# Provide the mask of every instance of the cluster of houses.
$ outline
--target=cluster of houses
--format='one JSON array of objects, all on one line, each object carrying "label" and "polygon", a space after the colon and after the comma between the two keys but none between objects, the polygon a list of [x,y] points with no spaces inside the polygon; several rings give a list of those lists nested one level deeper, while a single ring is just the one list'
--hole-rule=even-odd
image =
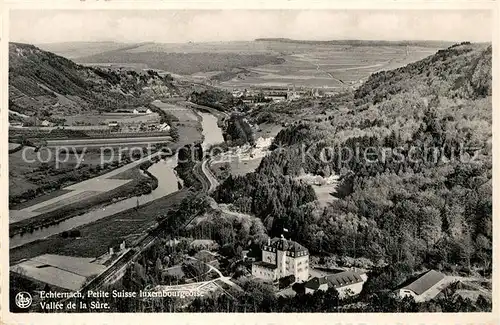
[{"label": "cluster of houses", "polygon": [[286,88],[274,88],[244,89],[245,90],[237,89],[233,90],[232,93],[233,97],[242,99],[246,103],[258,103],[262,100],[269,102],[293,101],[303,97],[322,97],[319,90],[316,88],[312,88],[296,90],[294,86],[289,86]]},{"label": "cluster of houses", "polygon": [[142,107],[139,107],[131,109],[123,109],[115,111],[118,113],[135,114],[137,115],[140,114],[144,115],[147,114],[152,114],[153,112],[150,108],[146,108],[141,106]]},{"label": "cluster of houses", "polygon": [[[248,251],[243,251],[243,259],[252,261],[252,276],[266,281],[275,283],[281,278],[294,275],[295,282],[304,283],[305,293],[311,294],[319,290],[326,291],[331,288],[337,289],[340,298],[348,296],[358,295],[362,291],[364,283],[369,279],[365,271],[354,269],[346,270],[323,276],[310,276],[309,253],[305,247],[294,241],[285,239],[283,236],[279,238],[268,239],[267,243],[263,245],[261,259],[256,261],[256,258],[248,256]],[[392,293],[396,296],[402,298],[409,296],[413,297],[416,302],[422,302],[431,300],[443,291],[449,283],[446,280],[446,275],[434,270],[430,270],[409,279],[397,287]]]}]

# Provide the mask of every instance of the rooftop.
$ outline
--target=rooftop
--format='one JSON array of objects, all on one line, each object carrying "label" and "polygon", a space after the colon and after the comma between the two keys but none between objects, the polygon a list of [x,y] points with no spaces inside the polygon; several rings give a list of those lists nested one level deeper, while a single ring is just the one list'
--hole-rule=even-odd
[{"label": "rooftop", "polygon": [[287,240],[283,238],[278,238],[276,237],[272,239],[270,245],[266,245],[264,246],[276,248],[277,250],[295,252],[299,252],[303,251],[306,252],[309,251],[303,246],[296,242],[291,240]]},{"label": "rooftop", "polygon": [[415,278],[415,277],[409,279],[400,285],[398,289],[404,289],[413,291],[415,294],[420,295],[425,292],[445,278],[443,274],[437,271],[433,270],[429,270],[421,274]]},{"label": "rooftop", "polygon": [[36,280],[62,288],[72,290],[79,290],[90,276],[96,275],[104,271],[106,268],[105,266],[94,262],[94,258],[83,258],[59,255],[45,254],[24,261],[10,267],[11,271]]},{"label": "rooftop", "polygon": [[305,287],[310,289],[317,290],[320,286],[327,283],[329,288],[339,288],[353,284],[363,282],[363,280],[359,274],[352,271],[345,271],[342,272],[322,277],[316,277],[309,280],[305,285]]}]

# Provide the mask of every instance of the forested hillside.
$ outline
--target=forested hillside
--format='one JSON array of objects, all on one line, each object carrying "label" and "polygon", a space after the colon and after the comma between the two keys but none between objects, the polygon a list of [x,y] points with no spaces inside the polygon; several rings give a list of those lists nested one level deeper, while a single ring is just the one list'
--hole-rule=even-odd
[{"label": "forested hillside", "polygon": [[243,100],[234,98],[230,92],[223,90],[215,88],[210,88],[200,91],[195,91],[190,94],[190,100],[195,103],[201,105],[207,106],[218,110],[223,111],[229,112],[235,109],[242,111],[248,110],[248,106],[241,101]]},{"label": "forested hillside", "polygon": [[[448,270],[462,267],[468,270],[491,271],[492,233],[492,183],[491,139],[492,135],[491,68],[492,46],[462,43],[440,51],[425,59],[395,70],[376,73],[353,94],[350,102],[346,103],[346,95],[315,103],[327,115],[311,116],[312,122],[297,122],[280,132],[274,142],[275,150],[263,160],[257,171],[244,177],[229,177],[212,196],[219,202],[232,203],[243,211],[252,213],[262,219],[271,236],[279,235],[285,226],[293,238],[308,247],[313,254],[334,254],[353,257],[365,257],[380,265],[388,263],[418,269],[424,266]],[[312,187],[295,179],[304,173],[326,176],[339,173],[343,183],[335,201],[325,207],[314,204],[315,195]]]},{"label": "forested hillside", "polygon": [[152,99],[176,92],[170,76],[161,76],[153,71],[143,71],[139,72],[131,71],[91,68],[82,66],[60,56],[42,50],[32,45],[16,43],[9,43],[9,110],[31,115],[42,110],[58,111],[62,113],[74,113],[83,110],[112,111],[129,107],[148,104]]}]

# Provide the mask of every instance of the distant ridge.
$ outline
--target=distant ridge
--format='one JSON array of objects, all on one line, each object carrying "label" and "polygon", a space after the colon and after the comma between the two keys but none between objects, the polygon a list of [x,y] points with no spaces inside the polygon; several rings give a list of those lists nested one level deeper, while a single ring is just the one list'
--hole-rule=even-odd
[{"label": "distant ridge", "polygon": [[405,40],[398,41],[378,40],[327,40],[323,41],[319,40],[297,40],[286,38],[258,38],[254,41],[269,42],[296,43],[300,44],[337,45],[364,46],[379,46],[398,45],[403,46],[410,45],[408,46],[441,47],[447,47],[452,45],[457,42],[445,41],[429,41],[421,40],[423,41]]},{"label": "distant ridge", "polygon": [[135,107],[148,104],[153,98],[157,98],[163,94],[177,91],[170,76],[161,76],[155,71],[116,70],[87,67],[78,64],[73,61],[48,51],[42,50],[34,45],[10,42],[9,47],[9,110],[28,115],[35,115],[43,111],[54,113],[56,111],[63,114],[75,114],[83,111],[94,110],[104,112],[109,112],[118,109]]}]

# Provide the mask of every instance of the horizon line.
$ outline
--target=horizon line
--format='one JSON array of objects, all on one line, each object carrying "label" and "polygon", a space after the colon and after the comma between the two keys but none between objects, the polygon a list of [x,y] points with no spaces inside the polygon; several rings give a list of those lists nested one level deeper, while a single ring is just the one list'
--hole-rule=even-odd
[{"label": "horizon line", "polygon": [[105,40],[85,41],[75,41],[45,42],[29,42],[13,40],[9,40],[9,43],[20,43],[36,45],[61,44],[68,43],[101,43],[134,44],[206,44],[215,43],[258,42],[277,42],[282,41],[291,43],[298,42],[310,43],[315,42],[321,43],[338,42],[387,42],[391,43],[412,42],[423,42],[446,43],[468,42],[475,43],[492,43],[492,40],[472,41],[464,39],[458,40],[443,40],[421,39],[399,39],[395,40],[381,39],[358,39],[354,38],[344,39],[330,39],[326,40],[320,39],[297,39],[277,37],[271,37],[267,38],[258,38],[251,40],[240,40],[200,41],[169,42],[147,41],[136,41],[138,42],[130,41]]}]

